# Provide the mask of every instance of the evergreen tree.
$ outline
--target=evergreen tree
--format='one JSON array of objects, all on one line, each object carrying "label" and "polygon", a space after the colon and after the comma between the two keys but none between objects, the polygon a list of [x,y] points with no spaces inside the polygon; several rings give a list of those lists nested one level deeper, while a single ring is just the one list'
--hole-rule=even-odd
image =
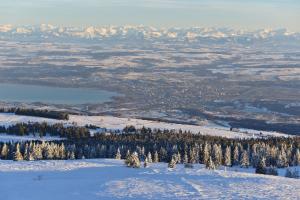
[{"label": "evergreen tree", "polygon": [[177,164],[182,163],[181,155],[180,152],[177,152],[177,156],[176,154],[177,158],[177,163],[179,163]]},{"label": "evergreen tree", "polygon": [[256,173],[259,174],[266,174],[266,168],[265,157],[261,157],[259,161],[259,163],[257,167],[256,168]]},{"label": "evergreen tree", "polygon": [[196,163],[196,161],[195,152],[193,148],[191,148],[189,152],[190,162],[192,164]]},{"label": "evergreen tree", "polygon": [[161,147],[159,153],[159,157],[160,155],[159,159],[160,161],[164,161],[168,160],[167,157],[168,159],[168,154],[167,150],[163,147]]},{"label": "evergreen tree", "polygon": [[153,162],[155,163],[159,162],[159,156],[157,151],[155,151],[154,158]]},{"label": "evergreen tree", "polygon": [[189,162],[187,153],[185,151],[184,158],[184,162],[183,160],[184,164],[188,164]]},{"label": "evergreen tree", "polygon": [[44,152],[46,152],[44,154],[44,158],[47,159],[53,159],[54,158],[54,154],[53,147],[52,145],[46,145]]},{"label": "evergreen tree", "polygon": [[121,159],[121,155],[119,147],[117,150],[116,156],[115,154],[115,159],[120,160]]},{"label": "evergreen tree", "polygon": [[24,160],[31,161],[35,159],[33,157],[30,150],[30,147],[26,142],[24,156]]},{"label": "evergreen tree", "polygon": [[213,152],[212,150],[213,155],[212,155],[213,157],[213,161],[216,167],[220,166],[222,163],[222,153],[221,146],[220,146],[216,144],[214,144],[213,147]]},{"label": "evergreen tree", "polygon": [[1,154],[1,159],[7,159],[8,157],[9,149],[7,145],[8,144],[4,144],[2,147]]},{"label": "evergreen tree", "polygon": [[294,155],[293,160],[293,165],[296,166],[300,165],[300,153],[299,149],[297,149]]},{"label": "evergreen tree", "polygon": [[243,167],[248,168],[249,164],[249,160],[248,153],[246,150],[244,150],[241,156],[240,164],[242,168]]},{"label": "evergreen tree", "polygon": [[147,161],[150,163],[152,163],[152,156],[150,150],[147,155]]},{"label": "evergreen tree", "polygon": [[208,163],[209,158],[210,156],[209,147],[207,143],[204,144],[203,155],[203,162],[204,164]]},{"label": "evergreen tree", "polygon": [[140,162],[137,152],[132,153],[125,161],[125,164],[129,167],[136,168],[140,168],[140,164],[141,166]]},{"label": "evergreen tree", "polygon": [[176,155],[174,154],[171,159],[169,163],[168,162],[168,167],[171,168],[175,168],[176,166],[177,160],[176,159]]},{"label": "evergreen tree", "polygon": [[239,165],[239,149],[237,145],[236,145],[234,149],[233,156],[233,165]]},{"label": "evergreen tree", "polygon": [[70,154],[69,158],[70,160],[74,160],[75,159],[75,155],[74,151],[71,151]]},{"label": "evergreen tree", "polygon": [[224,165],[227,166],[231,166],[232,165],[231,160],[231,148],[228,146],[227,146],[225,151],[224,160]]},{"label": "evergreen tree", "polygon": [[278,154],[277,161],[277,166],[280,167],[287,167],[288,165],[288,160],[284,149],[283,146]]},{"label": "evergreen tree", "polygon": [[126,158],[127,160],[130,156],[130,152],[131,151],[127,150],[126,154]]},{"label": "evergreen tree", "polygon": [[210,157],[212,156],[210,156],[206,164],[205,163],[206,168],[212,170],[216,169],[216,167],[214,163],[212,158]]},{"label": "evergreen tree", "polygon": [[144,162],[144,168],[147,168],[148,166],[148,159],[147,156]]},{"label": "evergreen tree", "polygon": [[17,143],[14,154],[14,161],[19,161],[23,160],[23,157],[20,151],[20,145],[21,144]]},{"label": "evergreen tree", "polygon": [[33,153],[32,151],[34,160],[39,160],[43,158],[42,154],[42,150],[40,145],[39,144],[35,144],[34,142],[33,147]]},{"label": "evergreen tree", "polygon": [[59,148],[59,158],[61,159],[65,159],[66,155],[65,147],[63,143],[62,143]]},{"label": "evergreen tree", "polygon": [[256,168],[258,166],[259,160],[259,156],[257,150],[258,145],[257,144],[253,144],[252,146],[252,150],[251,159],[252,166]]}]

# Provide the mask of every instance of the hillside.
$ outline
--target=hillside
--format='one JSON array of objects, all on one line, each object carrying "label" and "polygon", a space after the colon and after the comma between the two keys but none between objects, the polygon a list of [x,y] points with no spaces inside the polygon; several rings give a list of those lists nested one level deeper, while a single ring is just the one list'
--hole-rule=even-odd
[{"label": "hillside", "polygon": [[49,200],[55,199],[60,200],[71,199],[75,200],[90,199],[88,200],[99,199],[193,199],[287,199],[297,199],[300,195],[300,180],[288,178],[220,170],[210,171],[206,169],[201,165],[195,165],[195,169],[184,169],[182,165],[178,165],[176,169],[172,170],[167,169],[167,165],[162,163],[153,164],[148,168],[135,169],[127,168],[123,165],[123,161],[100,159],[98,160],[64,161],[44,161],[24,162],[0,161],[0,179],[6,181],[1,181],[0,186],[0,192],[3,199],[16,200],[14,199]]},{"label": "hillside", "polygon": [[50,119],[39,117],[32,117],[12,114],[0,113],[0,125],[3,125],[7,126],[18,123],[39,122],[46,122],[50,124],[59,123],[63,123],[68,126],[76,124],[77,126],[94,125],[103,128],[114,130],[122,130],[124,127],[132,125],[138,128],[146,127],[148,128],[165,130],[163,129],[177,130],[190,131],[193,133],[199,133],[205,135],[220,136],[230,138],[248,138],[266,136],[288,136],[288,135],[275,132],[271,132],[251,130],[239,130],[230,131],[229,128],[224,127],[212,124],[207,126],[193,125],[180,124],[155,121],[138,119],[123,118],[110,116],[94,116],[74,115],[70,115],[70,120],[58,120]]}]

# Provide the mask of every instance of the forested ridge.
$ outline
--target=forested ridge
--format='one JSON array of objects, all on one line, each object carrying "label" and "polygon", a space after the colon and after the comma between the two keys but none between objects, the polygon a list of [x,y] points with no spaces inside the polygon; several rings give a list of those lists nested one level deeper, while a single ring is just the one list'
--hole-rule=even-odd
[{"label": "forested ridge", "polygon": [[17,115],[33,116],[38,117],[42,117],[54,119],[61,120],[67,120],[69,119],[69,115],[67,112],[48,110],[29,109],[23,108],[0,108],[0,113],[13,113]]},{"label": "forested ridge", "polygon": [[[134,127],[127,127],[118,133],[111,131],[107,131],[90,135],[86,127],[66,127],[55,125],[44,125],[35,123],[30,126],[35,127],[48,127],[46,132],[55,126],[55,131],[59,130],[63,132],[68,130],[70,135],[65,140],[44,142],[38,141],[7,143],[0,143],[0,158],[12,160],[36,160],[98,158],[108,158],[127,159],[132,158],[133,152],[138,160],[146,162],[168,162],[171,167],[178,163],[183,163],[188,166],[197,163],[205,164],[208,168],[213,169],[221,165],[228,166],[234,166],[262,168],[262,173],[269,173],[267,169],[272,172],[274,168],[280,168],[300,165],[300,137],[277,137],[263,138],[241,139],[232,139],[191,133],[182,131],[151,129],[145,128],[137,129]],[[79,132],[84,129],[85,135],[73,137],[72,133]]]},{"label": "forested ridge", "polygon": [[47,135],[50,136],[58,136],[64,138],[72,139],[73,138],[78,138],[76,139],[88,137],[90,136],[90,132],[88,128],[86,127],[81,127],[73,125],[71,126],[65,126],[65,125],[61,123],[49,124],[45,122],[41,123],[34,122],[36,123],[18,123],[7,127],[5,126],[0,126],[0,133],[4,133],[10,135],[19,135],[17,136],[31,135],[43,137]]},{"label": "forested ridge", "polygon": [[[196,163],[204,164],[208,169],[214,169],[221,165],[226,166],[255,167],[258,173],[276,175],[276,168],[281,168],[300,165],[300,137],[261,137],[248,139],[236,138],[229,138],[197,134],[186,131],[178,130],[169,130],[151,129],[145,127],[138,129],[133,126],[128,126],[121,130],[109,130],[92,125],[87,125],[83,127],[72,124],[67,125],[62,123],[50,124],[45,122],[41,123],[19,123],[7,126],[0,126],[0,134],[15,135],[21,136],[28,135],[32,135],[41,137],[48,136],[60,136],[63,140],[41,142],[37,141],[0,143],[0,158],[7,160],[48,160],[57,159],[108,158],[125,159],[126,165],[130,166],[139,167],[142,160],[145,164],[153,162],[169,162],[168,166],[172,168],[179,163],[184,163],[186,167],[191,167]],[[60,119],[68,119],[68,113],[54,111],[12,108],[10,109],[0,110],[0,112],[8,112],[17,114],[44,117]]]}]

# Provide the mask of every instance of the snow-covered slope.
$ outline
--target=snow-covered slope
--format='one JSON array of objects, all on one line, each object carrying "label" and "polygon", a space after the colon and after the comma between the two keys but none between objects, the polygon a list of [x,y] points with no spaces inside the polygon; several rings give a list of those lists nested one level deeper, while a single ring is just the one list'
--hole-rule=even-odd
[{"label": "snow-covered slope", "polygon": [[95,125],[104,128],[115,130],[122,130],[124,127],[132,125],[138,128],[146,127],[153,129],[159,129],[163,130],[166,129],[173,130],[171,129],[178,130],[189,131],[193,133],[207,135],[219,136],[231,138],[248,138],[264,136],[277,136],[279,137],[288,135],[275,132],[258,131],[254,130],[240,131],[230,131],[229,128],[218,126],[207,126],[193,125],[179,124],[163,122],[146,120],[129,118],[124,118],[109,116],[94,116],[74,115],[70,115],[70,119],[67,121],[56,120],[38,117],[32,117],[9,114],[0,113],[0,125],[5,126],[22,122],[26,123],[31,122],[46,122],[50,124],[57,123],[63,123],[67,125],[71,125],[76,124],[80,126],[91,125]]},{"label": "snow-covered slope", "polygon": [[199,133],[205,135],[209,135],[226,137],[231,138],[246,138],[260,136],[260,133],[265,136],[286,136],[288,135],[275,132],[257,131],[253,130],[245,132],[239,132],[231,131],[227,128],[219,126],[214,127],[212,126],[188,125],[184,124],[179,124],[163,122],[147,120],[127,118],[122,118],[110,116],[90,116],[70,115],[70,121],[82,126],[87,125],[85,124],[90,124],[110,129],[122,129],[126,126],[132,125],[138,128],[142,128],[143,126],[149,128],[155,129],[155,128],[163,130],[166,129],[173,130],[171,129],[178,130],[189,131],[193,133]]},{"label": "snow-covered slope", "polygon": [[242,30],[235,30],[227,28],[203,28],[199,27],[183,28],[158,28],[146,26],[114,26],[96,27],[92,26],[88,27],[64,27],[47,24],[42,24],[38,26],[22,26],[0,25],[0,36],[3,38],[22,38],[41,39],[54,38],[85,39],[102,40],[106,39],[121,40],[164,40],[189,41],[194,42],[204,40],[214,42],[221,42],[232,41],[246,43],[255,41],[270,40],[274,39],[279,40],[293,40],[300,41],[300,34],[298,33],[291,32],[285,29],[271,30],[273,29],[264,29],[252,31]]},{"label": "snow-covered slope", "polygon": [[123,199],[185,199],[189,200],[198,199],[287,199],[299,199],[300,193],[300,180],[280,177],[238,172],[220,170],[210,171],[206,169],[201,165],[195,165],[194,169],[185,169],[181,164],[172,170],[168,169],[166,163],[151,164],[149,168],[132,169],[124,166],[123,161],[115,160],[101,159],[97,160],[57,161],[40,161],[26,162],[0,161],[0,189],[1,199],[14,200],[41,200],[63,200],[70,199],[74,200]]}]

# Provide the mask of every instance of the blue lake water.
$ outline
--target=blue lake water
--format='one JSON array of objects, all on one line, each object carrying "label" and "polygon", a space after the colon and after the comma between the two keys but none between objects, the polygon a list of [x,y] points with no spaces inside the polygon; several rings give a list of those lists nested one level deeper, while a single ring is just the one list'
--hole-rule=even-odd
[{"label": "blue lake water", "polygon": [[0,101],[11,102],[23,102],[28,103],[39,102],[53,104],[83,104],[90,103],[92,104],[97,103],[101,103],[105,102],[110,101],[113,96],[118,96],[118,93],[101,90],[82,88],[64,88],[44,86],[27,85],[17,84],[4,84],[0,83]]}]

